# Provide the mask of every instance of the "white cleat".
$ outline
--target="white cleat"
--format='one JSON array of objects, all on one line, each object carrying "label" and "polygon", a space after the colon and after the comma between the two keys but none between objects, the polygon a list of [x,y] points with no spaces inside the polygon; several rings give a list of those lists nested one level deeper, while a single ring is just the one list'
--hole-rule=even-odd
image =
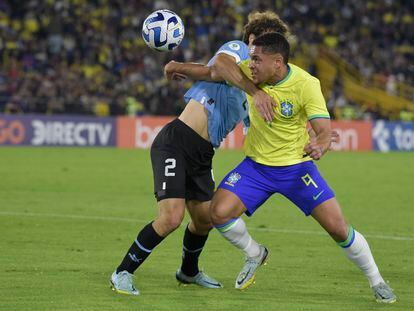
[{"label": "white cleat", "polygon": [[384,303],[392,303],[396,302],[397,298],[393,291],[389,286],[388,284],[382,282],[372,287],[373,292],[377,302]]},{"label": "white cleat", "polygon": [[247,288],[255,283],[255,275],[256,271],[261,265],[265,265],[269,253],[266,247],[260,245],[260,254],[255,257],[246,257],[245,264],[243,268],[239,274],[236,280],[235,287],[237,289],[243,290]]},{"label": "white cleat", "polygon": [[128,271],[121,271],[117,274],[115,270],[110,279],[111,288],[116,292],[121,294],[132,295],[139,295],[139,291],[134,287],[133,281],[133,277],[134,275],[129,273]]}]

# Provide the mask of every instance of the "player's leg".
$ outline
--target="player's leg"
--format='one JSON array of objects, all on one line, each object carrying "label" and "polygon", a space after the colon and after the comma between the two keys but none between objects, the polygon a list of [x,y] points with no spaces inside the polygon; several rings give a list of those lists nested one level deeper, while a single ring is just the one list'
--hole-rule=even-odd
[{"label": "player's leg", "polygon": [[128,250],[121,263],[111,277],[112,288],[118,292],[128,294],[137,295],[138,291],[133,287],[132,276],[136,269],[145,261],[152,251],[168,234],[174,230],[181,224],[185,211],[185,163],[184,158],[180,155],[180,151],[177,147],[168,145],[176,130],[176,122],[173,121],[163,128],[156,138],[151,148],[151,158],[154,181],[154,190],[155,196],[158,202],[159,214],[157,218],[142,228]]},{"label": "player's leg", "polygon": [[252,238],[248,232],[244,221],[240,216],[246,212],[246,207],[237,195],[223,188],[219,188],[214,195],[211,207],[211,218],[214,225],[221,235],[233,245],[241,250],[249,257],[256,257],[260,252],[260,245],[254,240]]},{"label": "player's leg", "polygon": [[[315,164],[311,160],[288,168],[289,172],[290,180],[286,189],[282,189],[281,193],[287,197],[301,209],[305,215],[312,215],[328,233],[343,249],[349,259],[361,269],[368,279],[375,292],[375,288],[381,284],[385,284],[379,272],[367,243],[363,236],[347,224],[333,192],[320,174]],[[390,289],[388,297],[381,301],[388,302],[392,301],[391,296],[395,297]],[[383,292],[383,286],[380,286],[380,292]]]},{"label": "player's leg", "polygon": [[368,244],[364,236],[347,224],[342,214],[340,206],[335,198],[332,198],[322,203],[312,211],[312,217],[317,220],[320,224],[331,236],[343,250],[349,260],[351,260],[363,273],[367,278],[376,298],[378,302],[391,303],[396,301],[396,297],[392,291],[383,279],[376,264]]},{"label": "player's leg", "polygon": [[246,158],[242,163],[227,175],[223,180],[213,198],[211,208],[211,216],[213,224],[223,237],[236,247],[243,251],[246,255],[245,265],[237,277],[235,285],[236,289],[245,289],[254,283],[256,269],[265,262],[268,254],[268,250],[253,239],[247,230],[245,223],[240,216],[244,213],[251,215],[271,194],[268,189],[260,188],[259,184],[263,185],[266,181],[260,180],[262,175],[257,173],[252,167],[252,160]]},{"label": "player's leg", "polygon": [[209,211],[210,207],[210,201],[201,202],[196,200],[187,201],[187,209],[191,217],[189,224],[187,225],[183,239],[183,249],[182,264],[176,273],[176,277],[179,282],[183,284],[196,284],[208,288],[221,288],[222,286],[218,281],[210,277],[202,271],[200,271],[198,265],[199,257],[207,240],[209,232],[212,228]]},{"label": "player's leg", "polygon": [[190,221],[186,228],[183,240],[183,254],[181,270],[184,274],[190,277],[195,277],[199,272],[198,261],[201,253],[207,240],[210,229],[211,230],[212,226],[209,214],[210,201],[204,202],[192,201],[188,201],[186,206],[191,217]]},{"label": "player's leg", "polygon": [[111,277],[111,281],[112,289],[120,293],[127,294],[138,295],[139,293],[137,289],[133,286],[132,276],[134,273],[148,257],[156,246],[170,233],[180,226],[185,212],[185,199],[166,199],[158,202],[159,210],[159,214],[157,218],[142,228],[128,250],[121,263]]}]

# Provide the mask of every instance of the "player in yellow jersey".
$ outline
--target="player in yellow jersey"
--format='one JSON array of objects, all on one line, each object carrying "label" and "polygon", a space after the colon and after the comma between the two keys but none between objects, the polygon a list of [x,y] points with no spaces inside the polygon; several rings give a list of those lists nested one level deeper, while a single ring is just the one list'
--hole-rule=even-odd
[{"label": "player in yellow jersey", "polygon": [[[391,288],[384,281],[378,269],[365,238],[346,222],[333,192],[320,174],[312,160],[319,160],[330,146],[331,138],[330,119],[320,87],[319,80],[300,68],[288,63],[290,46],[285,37],[277,33],[267,33],[255,39],[250,51],[251,60],[244,62],[241,66],[242,71],[258,86],[274,98],[277,105],[274,109],[274,120],[269,124],[251,103],[251,98],[247,96],[249,103],[250,126],[244,145],[246,158],[222,180],[213,199],[211,209],[212,222],[224,238],[246,253],[245,265],[236,279],[235,288],[244,289],[253,284],[257,268],[266,261],[268,250],[251,238],[241,217],[244,212],[250,217],[273,193],[281,193],[300,208],[305,215],[311,215],[343,249],[347,257],[360,268],[367,278],[378,302],[391,303],[397,300]],[[310,142],[306,128],[309,121],[317,136]]]}]

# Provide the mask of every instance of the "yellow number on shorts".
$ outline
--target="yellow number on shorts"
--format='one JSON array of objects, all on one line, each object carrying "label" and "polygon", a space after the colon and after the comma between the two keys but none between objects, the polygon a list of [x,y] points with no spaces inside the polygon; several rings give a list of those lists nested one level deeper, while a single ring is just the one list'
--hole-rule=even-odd
[{"label": "yellow number on shorts", "polygon": [[318,186],[309,174],[307,172],[307,174],[301,177],[302,181],[304,182],[306,186],[309,186],[311,184],[316,188],[318,188]]}]

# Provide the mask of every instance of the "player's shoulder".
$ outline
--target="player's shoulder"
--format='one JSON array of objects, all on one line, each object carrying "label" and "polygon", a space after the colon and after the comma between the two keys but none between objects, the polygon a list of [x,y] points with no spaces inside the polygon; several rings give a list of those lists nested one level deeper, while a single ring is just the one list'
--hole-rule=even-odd
[{"label": "player's shoulder", "polygon": [[308,84],[319,83],[319,79],[312,75],[308,72],[300,67],[291,63],[289,63],[289,65],[294,74],[293,76],[296,81],[304,84]]},{"label": "player's shoulder", "polygon": [[221,48],[227,48],[234,51],[245,50],[249,49],[248,48],[247,44],[240,40],[232,40],[223,44]]},{"label": "player's shoulder", "polygon": [[225,43],[220,47],[216,54],[224,53],[229,55],[235,57],[237,62],[238,63],[245,60],[249,58],[249,54],[248,47],[243,41],[237,40],[233,40]]}]

